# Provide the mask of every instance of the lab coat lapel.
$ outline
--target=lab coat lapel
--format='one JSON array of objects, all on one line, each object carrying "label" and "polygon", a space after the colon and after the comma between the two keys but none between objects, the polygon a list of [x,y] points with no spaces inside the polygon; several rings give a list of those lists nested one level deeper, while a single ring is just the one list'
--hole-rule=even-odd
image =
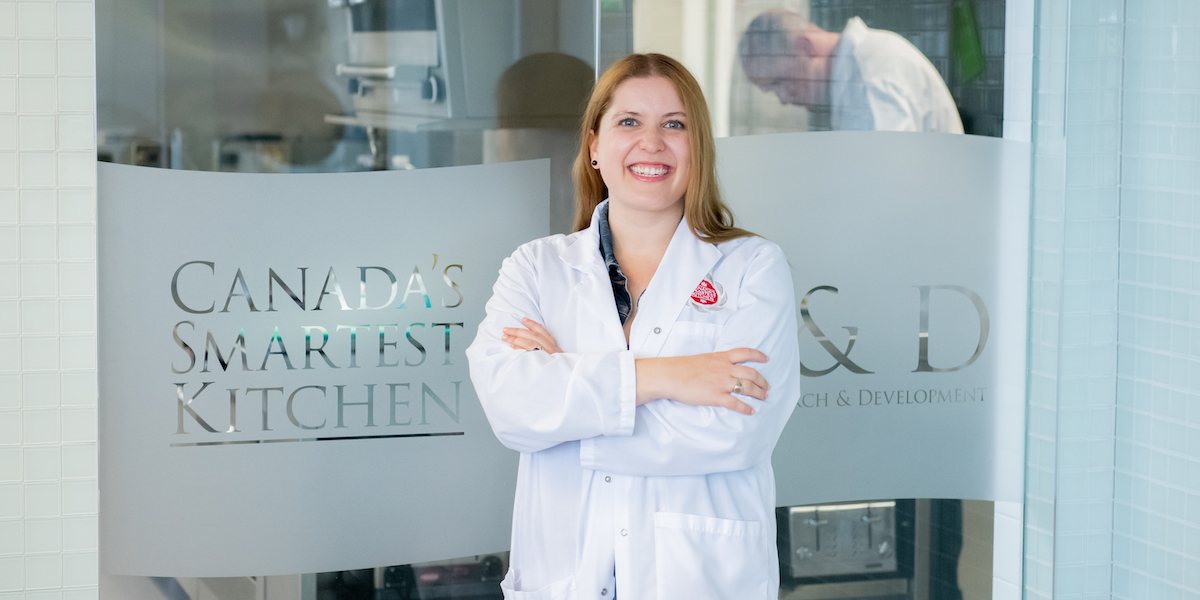
[{"label": "lab coat lapel", "polygon": [[573,299],[582,305],[588,313],[598,316],[601,323],[598,328],[606,337],[615,339],[621,348],[625,347],[624,334],[616,308],[612,285],[599,250],[599,229],[598,222],[599,206],[593,213],[591,225],[560,253],[560,257],[583,275],[572,290]]},{"label": "lab coat lapel", "polygon": [[639,303],[630,338],[630,346],[639,357],[653,357],[659,354],[670,331],[695,289],[724,254],[713,244],[701,241],[693,235],[685,220],[680,221],[665,254]]}]

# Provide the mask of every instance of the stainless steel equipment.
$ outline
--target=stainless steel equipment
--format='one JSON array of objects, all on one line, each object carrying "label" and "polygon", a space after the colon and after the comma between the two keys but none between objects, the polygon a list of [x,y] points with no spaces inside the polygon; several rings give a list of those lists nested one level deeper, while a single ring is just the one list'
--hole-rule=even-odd
[{"label": "stainless steel equipment", "polygon": [[493,127],[496,115],[496,87],[502,73],[520,57],[520,0],[329,0],[331,6],[342,7],[349,12],[349,61],[336,65],[337,76],[345,78],[354,103],[354,115],[328,115],[326,122],[405,131],[453,128],[485,129]]},{"label": "stainless steel equipment", "polygon": [[789,560],[784,564],[790,565],[790,575],[794,578],[873,573],[894,573],[898,570],[896,518],[896,501],[792,507],[788,510],[788,525],[790,536]]}]

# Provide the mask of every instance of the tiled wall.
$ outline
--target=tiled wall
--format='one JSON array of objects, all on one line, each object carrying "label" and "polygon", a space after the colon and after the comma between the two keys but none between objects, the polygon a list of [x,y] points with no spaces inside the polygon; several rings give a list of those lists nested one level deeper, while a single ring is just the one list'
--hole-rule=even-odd
[{"label": "tiled wall", "polygon": [[1116,427],[1116,469],[1113,529],[1113,598],[1200,598],[1200,2],[1193,0],[1125,0],[1124,71],[1120,222],[1120,252]]},{"label": "tiled wall", "polygon": [[97,597],[95,277],[93,10],[90,2],[0,1],[0,598],[83,600]]},{"label": "tiled wall", "polygon": [[1185,598],[1200,595],[1200,324],[1200,73],[1200,4],[1191,0],[1044,0],[1039,4],[1035,67],[1038,84],[1034,108],[1034,240],[1027,482],[1025,590],[1028,597],[1083,598]]}]

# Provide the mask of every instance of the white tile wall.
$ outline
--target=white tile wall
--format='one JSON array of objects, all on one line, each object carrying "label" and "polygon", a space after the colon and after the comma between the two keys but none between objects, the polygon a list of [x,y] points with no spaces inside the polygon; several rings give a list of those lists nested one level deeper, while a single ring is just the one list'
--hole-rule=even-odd
[{"label": "white tile wall", "polygon": [[0,1],[0,598],[94,600],[97,596],[96,374],[95,369],[94,91],[93,8],[91,2]]}]

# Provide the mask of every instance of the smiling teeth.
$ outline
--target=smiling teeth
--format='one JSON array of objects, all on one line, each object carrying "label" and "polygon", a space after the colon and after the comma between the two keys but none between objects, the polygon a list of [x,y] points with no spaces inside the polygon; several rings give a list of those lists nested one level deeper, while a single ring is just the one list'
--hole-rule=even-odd
[{"label": "smiling teeth", "polygon": [[636,166],[631,168],[636,175],[647,177],[658,177],[666,174],[667,170],[665,167],[650,167]]}]

